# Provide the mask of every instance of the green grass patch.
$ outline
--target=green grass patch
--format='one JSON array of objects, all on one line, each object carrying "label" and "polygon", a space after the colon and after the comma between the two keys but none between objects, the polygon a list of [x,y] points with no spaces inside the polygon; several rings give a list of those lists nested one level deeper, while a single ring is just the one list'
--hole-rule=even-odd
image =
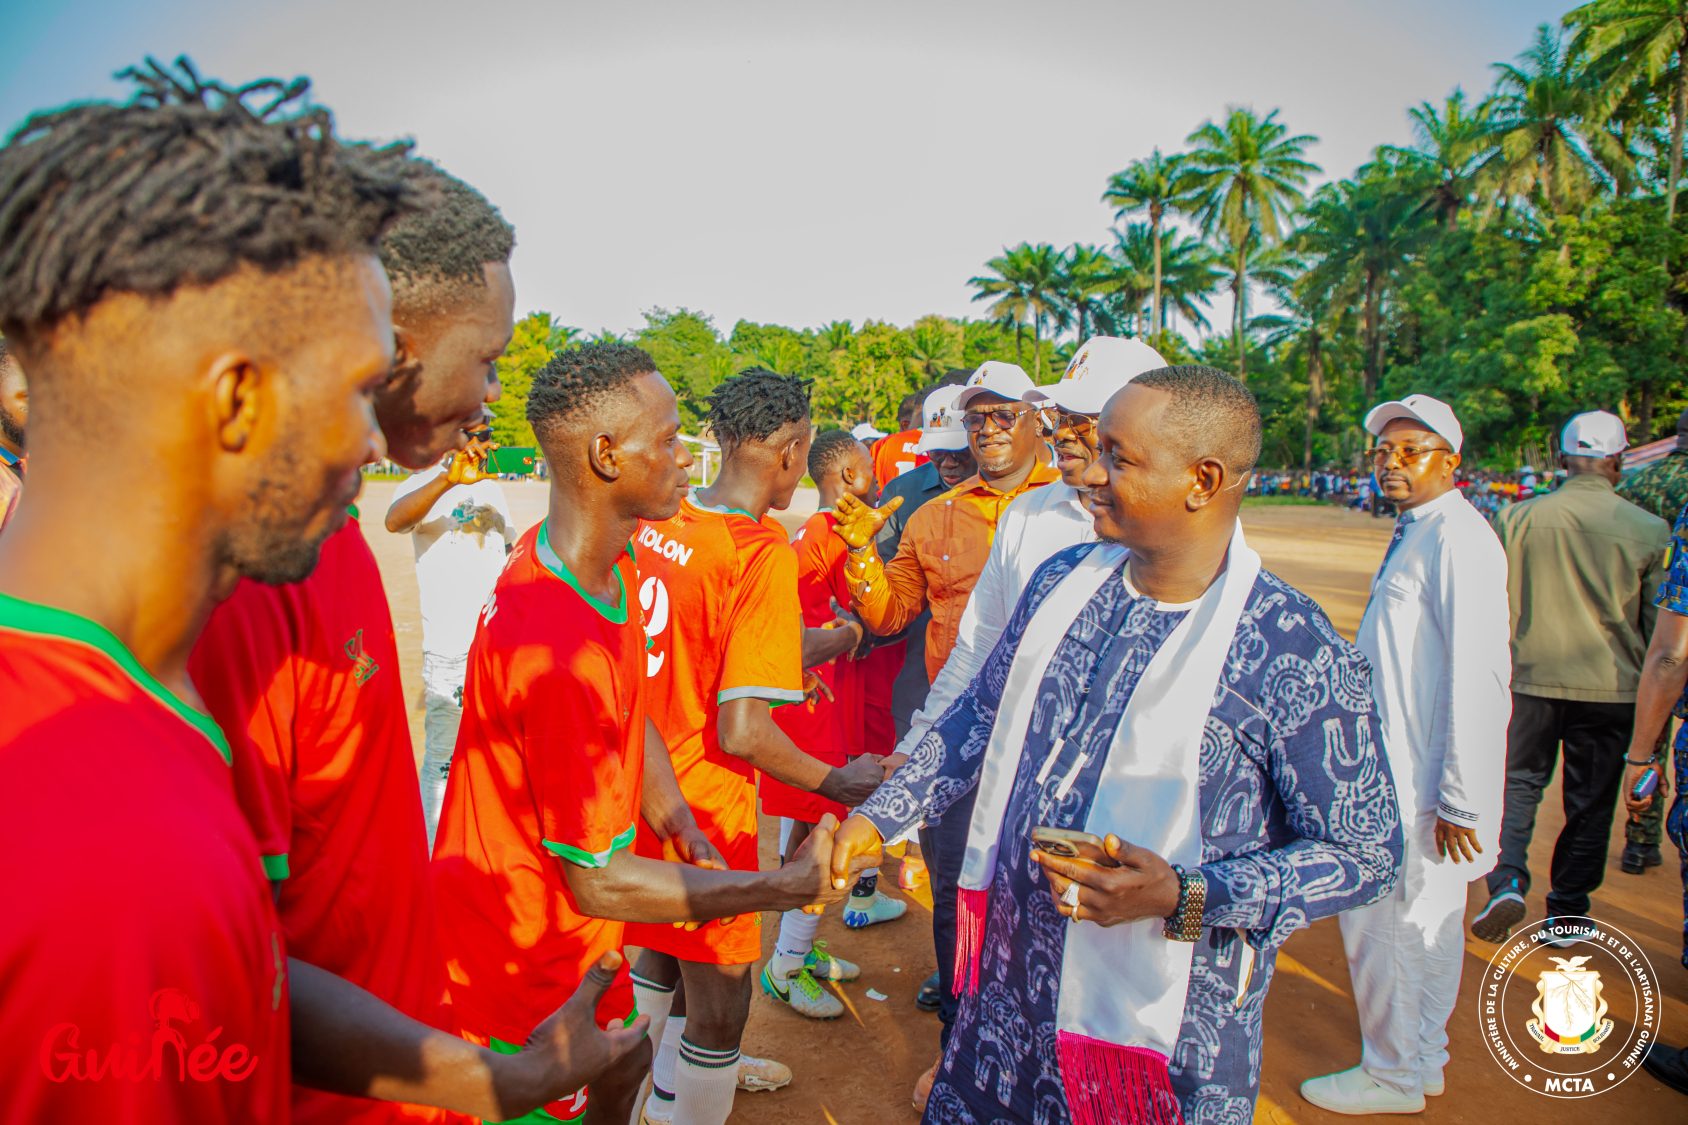
[{"label": "green grass patch", "polygon": [[1295,495],[1274,495],[1270,496],[1246,496],[1243,501],[1244,507],[1293,506],[1323,506],[1331,503],[1327,501],[1322,501],[1310,496],[1306,497]]}]

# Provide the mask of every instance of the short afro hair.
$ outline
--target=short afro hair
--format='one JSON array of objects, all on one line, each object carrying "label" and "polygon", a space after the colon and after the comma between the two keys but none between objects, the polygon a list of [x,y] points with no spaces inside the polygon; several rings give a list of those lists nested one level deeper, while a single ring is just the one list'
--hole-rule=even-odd
[{"label": "short afro hair", "polygon": [[845,461],[862,444],[849,432],[839,428],[819,433],[812,442],[807,459],[808,474],[817,485],[828,472]]},{"label": "short afro hair", "polygon": [[1162,437],[1181,444],[1192,459],[1211,457],[1220,461],[1233,473],[1240,475],[1254,469],[1262,447],[1262,422],[1256,398],[1242,382],[1220,369],[1199,365],[1178,365],[1152,370],[1136,377],[1132,385],[1165,391],[1171,400],[1162,420]]},{"label": "short afro hair", "polygon": [[168,69],[149,58],[144,66],[119,73],[139,88],[128,104],[84,103],[32,115],[0,150],[0,330],[26,335],[87,311],[115,292],[165,298],[181,286],[212,285],[247,265],[272,273],[291,268],[309,256],[371,252],[387,225],[425,200],[404,172],[404,144],[377,148],[339,141],[329,111],[307,104],[308,81],[261,80],[233,88],[200,78],[185,57]]},{"label": "short afro hair", "polygon": [[526,417],[537,435],[542,435],[600,408],[635,379],[658,370],[650,354],[635,346],[619,343],[599,343],[570,348],[556,354],[534,375],[526,404]]},{"label": "short afro hair", "polygon": [[441,287],[484,286],[486,263],[508,263],[515,243],[514,229],[480,192],[426,160],[414,158],[405,162],[411,179],[432,197],[433,202],[399,219],[385,233],[380,244],[380,258],[392,282],[397,302],[437,295]]},{"label": "short afro hair", "polygon": [[808,422],[810,415],[810,382],[794,376],[782,375],[759,368],[749,368],[723,381],[708,396],[707,420],[715,440],[725,453],[748,443],[764,441],[789,425]]}]

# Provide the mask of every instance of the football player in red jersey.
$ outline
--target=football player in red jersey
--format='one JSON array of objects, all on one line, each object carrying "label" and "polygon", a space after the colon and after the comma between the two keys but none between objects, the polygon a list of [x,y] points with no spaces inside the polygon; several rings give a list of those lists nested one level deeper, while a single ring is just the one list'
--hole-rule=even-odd
[{"label": "football player in red jersey", "polygon": [[[0,883],[7,907],[0,929],[0,1039],[20,1047],[0,1060],[0,1120],[288,1121],[288,1075],[342,1093],[436,1104],[494,1118],[510,1117],[576,1088],[636,1047],[641,1030],[599,1031],[592,1010],[617,962],[534,1032],[521,1054],[505,1057],[425,1026],[332,974],[289,959],[252,834],[232,796],[229,743],[203,710],[186,663],[210,609],[244,577],[284,583],[307,575],[360,485],[359,468],[383,451],[371,404],[393,366],[392,299],[374,247],[384,227],[423,200],[393,150],[341,145],[326,111],[298,104],[306,84],[265,82],[234,90],[203,81],[186,65],[130,73],[143,88],[129,105],[85,103],[31,117],[0,153],[0,326],[30,374],[32,482],[0,544],[0,688],[8,720],[0,741],[0,845],[12,859]],[[145,470],[144,487],[119,487],[88,458]]]},{"label": "football player in red jersey", "polygon": [[[325,542],[318,565],[305,581],[280,586],[245,580],[213,614],[190,660],[190,671],[211,713],[234,742],[236,796],[259,838],[265,869],[278,886],[277,903],[291,955],[351,981],[420,1021],[443,1027],[444,965],[432,923],[426,835],[389,601],[375,560],[355,515]],[[497,210],[474,189],[422,160],[409,160],[404,168],[428,199],[384,233],[379,253],[392,287],[398,353],[393,376],[376,391],[374,404],[392,460],[419,468],[467,444],[466,428],[480,425],[484,406],[500,394],[494,364],[512,334],[514,292],[508,263],[515,236]],[[300,1087],[294,1091],[294,1116],[298,1122],[346,1125],[439,1121],[437,1109],[348,1098]]]},{"label": "football player in red jersey", "polygon": [[[644,549],[633,543],[641,520],[673,516],[686,490],[691,457],[681,439],[676,398],[646,352],[627,345],[595,345],[563,351],[535,375],[526,409],[552,472],[547,520],[523,535],[485,608],[470,657],[464,716],[434,852],[434,872],[457,1030],[505,1050],[605,953],[622,947],[624,921],[673,925],[838,900],[827,879],[831,821],[816,830],[817,843],[778,871],[728,870],[682,797],[667,748],[647,717],[646,635],[638,604]],[[523,1120],[525,1125],[583,1120],[625,1125],[649,1055]],[[631,1019],[635,997],[625,979],[599,1006],[605,1023]]]},{"label": "football player in red jersey", "polygon": [[[768,513],[788,506],[805,469],[812,431],[806,382],[753,369],[724,381],[710,395],[709,423],[724,457],[718,477],[686,498],[673,517],[640,528],[640,603],[646,610],[651,717],[670,748],[678,783],[706,836],[733,870],[757,869],[756,783],[759,772],[849,806],[866,797],[884,776],[875,756],[835,767],[805,753],[773,721],[770,708],[804,701],[804,668],[849,649],[852,637],[835,630],[805,632],[798,595],[796,559],[783,529]],[[750,915],[685,931],[649,926],[629,927],[628,942],[644,949],[635,974],[641,1005],[659,1024],[664,999],[674,1002],[656,1061],[652,1099],[643,1113],[651,1122],[682,1121],[692,1125],[721,1125],[731,1108],[741,1062],[739,1046],[748,1012],[754,964],[760,957],[760,916]],[[782,1086],[791,1076],[781,1064],[763,1065],[756,1070],[757,1079]]]}]

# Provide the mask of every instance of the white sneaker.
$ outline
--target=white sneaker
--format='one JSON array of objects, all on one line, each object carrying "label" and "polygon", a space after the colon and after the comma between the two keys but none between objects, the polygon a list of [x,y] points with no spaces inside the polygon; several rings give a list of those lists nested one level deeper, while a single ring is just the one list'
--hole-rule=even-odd
[{"label": "white sneaker", "polygon": [[1426,1106],[1423,1094],[1404,1094],[1375,1082],[1360,1066],[1351,1069],[1307,1080],[1300,1087],[1300,1095],[1311,1104],[1335,1113],[1350,1115],[1391,1114],[1406,1114],[1422,1112]]},{"label": "white sneaker", "polygon": [[826,941],[815,941],[811,951],[804,959],[803,966],[817,981],[848,982],[857,980],[860,975],[860,967],[854,963],[830,953]]},{"label": "white sneaker", "polygon": [[1426,1097],[1432,1097],[1441,1096],[1445,1090],[1444,1069],[1439,1067],[1432,1070],[1421,1072],[1421,1077],[1423,1092]]},{"label": "white sneaker", "polygon": [[756,1092],[777,1090],[789,1085],[793,1077],[790,1069],[778,1061],[741,1054],[738,1072],[737,1090],[745,1092]]},{"label": "white sneaker", "polygon": [[653,1094],[647,1097],[640,1113],[639,1125],[673,1125],[674,1102],[670,1100],[660,1100]]},{"label": "white sneaker", "polygon": [[872,898],[864,900],[853,895],[847,901],[843,914],[843,921],[848,928],[860,928],[901,918],[907,912],[907,903],[886,897],[876,890]]},{"label": "white sneaker", "polygon": [[796,973],[779,980],[774,979],[771,963],[761,973],[760,982],[763,992],[776,1001],[784,1004],[799,1014],[812,1019],[835,1019],[843,1014],[844,1006],[838,998],[821,987],[807,968],[799,969]]}]

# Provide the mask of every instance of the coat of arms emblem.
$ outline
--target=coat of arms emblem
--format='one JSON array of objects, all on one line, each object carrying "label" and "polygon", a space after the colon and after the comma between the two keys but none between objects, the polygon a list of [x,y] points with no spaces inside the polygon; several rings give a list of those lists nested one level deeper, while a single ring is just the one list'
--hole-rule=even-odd
[{"label": "coat of arms emblem", "polygon": [[1588,955],[1568,958],[1549,957],[1558,968],[1543,970],[1538,976],[1537,997],[1530,1007],[1535,1017],[1525,1027],[1542,1052],[1549,1054],[1593,1054],[1613,1030],[1613,1020],[1605,1017],[1608,1006],[1602,995],[1600,972],[1586,967]]}]

